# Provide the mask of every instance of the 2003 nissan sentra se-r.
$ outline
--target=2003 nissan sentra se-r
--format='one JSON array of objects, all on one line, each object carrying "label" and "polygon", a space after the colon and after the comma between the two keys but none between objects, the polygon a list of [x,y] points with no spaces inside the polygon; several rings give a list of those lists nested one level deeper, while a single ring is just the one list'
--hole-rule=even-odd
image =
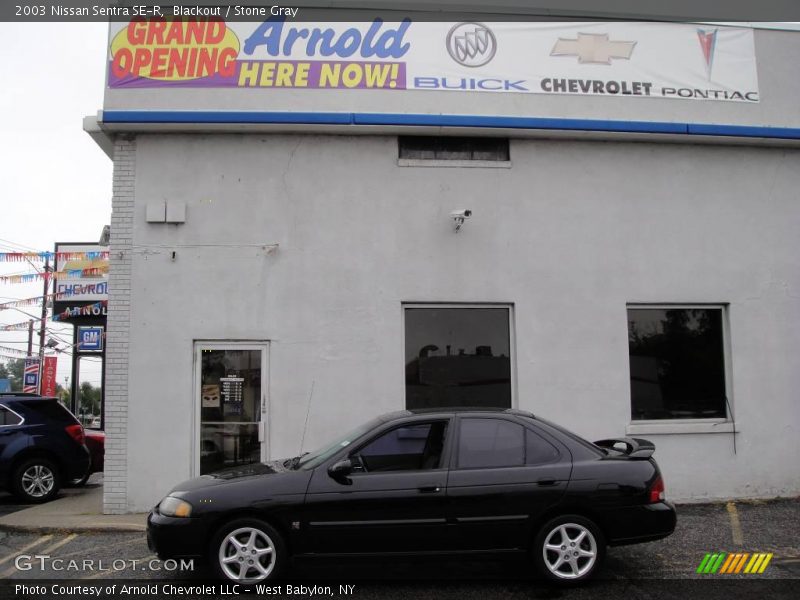
[{"label": "2003 nissan sentra se-r", "polygon": [[608,546],[651,541],[671,535],[677,522],[674,507],[665,500],[663,478],[652,456],[654,445],[644,440],[625,438],[591,443],[557,425],[521,410],[443,409],[432,411],[404,411],[381,416],[317,451],[294,458],[201,476],[178,485],[153,509],[148,519],[148,544],[162,559],[197,556],[207,557],[218,576],[243,583],[277,578],[293,556],[406,554],[516,551],[529,553],[531,562],[545,578],[567,583],[585,580],[596,572]]}]

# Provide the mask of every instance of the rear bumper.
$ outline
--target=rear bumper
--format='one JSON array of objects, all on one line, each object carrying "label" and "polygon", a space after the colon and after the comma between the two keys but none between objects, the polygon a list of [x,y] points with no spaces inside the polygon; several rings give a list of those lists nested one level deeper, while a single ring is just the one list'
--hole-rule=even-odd
[{"label": "rear bumper", "polygon": [[163,560],[171,558],[188,557],[198,557],[206,554],[207,528],[202,519],[166,517],[153,510],[148,516],[147,523],[147,547]]},{"label": "rear bumper", "polygon": [[609,545],[622,545],[646,542],[665,538],[673,533],[676,525],[677,516],[674,504],[665,501],[655,503],[618,509],[609,514],[608,541]]}]

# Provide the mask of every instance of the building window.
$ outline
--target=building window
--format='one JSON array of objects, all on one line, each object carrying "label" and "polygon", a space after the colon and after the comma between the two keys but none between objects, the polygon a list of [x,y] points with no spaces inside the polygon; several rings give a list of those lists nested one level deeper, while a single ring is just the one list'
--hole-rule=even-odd
[{"label": "building window", "polygon": [[398,141],[400,159],[446,161],[463,161],[506,162],[510,160],[509,151],[509,142],[507,138],[476,137],[467,137],[399,136]]},{"label": "building window", "polygon": [[406,407],[410,409],[420,408],[464,406],[510,408],[512,404],[511,351],[511,307],[477,306],[405,305],[405,331]]},{"label": "building window", "polygon": [[653,307],[637,306],[628,308],[628,321],[632,420],[726,418],[726,394],[723,307],[694,306],[676,307]]}]

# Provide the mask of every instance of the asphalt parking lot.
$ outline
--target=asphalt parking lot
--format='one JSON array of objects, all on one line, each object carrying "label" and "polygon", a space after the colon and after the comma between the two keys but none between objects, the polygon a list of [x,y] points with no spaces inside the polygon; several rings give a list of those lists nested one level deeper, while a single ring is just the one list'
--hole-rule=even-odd
[{"label": "asphalt parking lot", "polygon": [[[422,560],[372,559],[303,562],[292,566],[287,581],[331,585],[331,595],[337,596],[339,583],[356,585],[355,595],[360,598],[479,598],[581,598],[624,593],[626,598],[655,598],[718,597],[734,598],[765,594],[775,597],[795,597],[794,580],[800,579],[800,499],[679,506],[678,526],[674,535],[662,541],[611,549],[597,581],[576,590],[553,588],[536,579],[524,559],[505,561],[479,558]],[[0,580],[100,581],[135,580],[142,582],[184,579],[197,582],[205,580],[209,573],[206,565],[195,563],[191,571],[172,570],[157,562],[147,548],[143,533],[64,533],[41,534],[6,531],[0,533]],[[705,553],[716,552],[771,552],[775,555],[765,572],[759,575],[700,575],[695,572]],[[18,560],[19,556],[48,555],[48,561]],[[62,558],[61,569],[54,569],[51,559]],[[311,598],[316,594],[293,594]]]}]

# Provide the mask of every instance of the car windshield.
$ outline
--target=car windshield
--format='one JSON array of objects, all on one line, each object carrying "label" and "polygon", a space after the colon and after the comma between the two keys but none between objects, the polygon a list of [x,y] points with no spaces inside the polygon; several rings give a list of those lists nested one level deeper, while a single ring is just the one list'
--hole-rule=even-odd
[{"label": "car windshield", "polygon": [[380,424],[382,420],[378,418],[370,421],[362,425],[344,436],[342,436],[314,451],[305,454],[293,461],[293,468],[307,470],[313,469],[323,463],[337,452]]}]

